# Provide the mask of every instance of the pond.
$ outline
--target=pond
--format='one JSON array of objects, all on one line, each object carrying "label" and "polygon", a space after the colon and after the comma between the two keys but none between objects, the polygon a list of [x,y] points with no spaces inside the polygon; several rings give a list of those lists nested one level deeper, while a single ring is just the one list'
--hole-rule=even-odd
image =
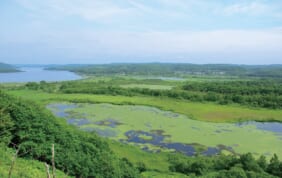
[{"label": "pond", "polygon": [[66,71],[54,71],[44,70],[43,68],[37,67],[24,67],[26,68],[21,68],[19,69],[23,72],[9,73],[0,73],[0,83],[8,83],[27,82],[31,82],[48,81],[48,82],[55,81],[75,80],[82,78],[78,75],[77,75],[74,73]]},{"label": "pond", "polygon": [[129,105],[95,104],[54,103],[47,106],[56,116],[66,119],[67,123],[75,125],[80,128],[87,131],[95,131],[100,135],[106,137],[125,143],[138,145],[143,149],[147,151],[159,151],[164,150],[181,152],[189,156],[197,154],[208,155],[212,155],[221,153],[232,154],[237,154],[251,152],[255,155],[264,155],[268,157],[275,153],[282,157],[282,123],[272,122],[267,122],[263,123],[259,122],[229,123],[211,123],[189,119],[187,116],[176,113],[161,110],[157,108],[147,106]]}]

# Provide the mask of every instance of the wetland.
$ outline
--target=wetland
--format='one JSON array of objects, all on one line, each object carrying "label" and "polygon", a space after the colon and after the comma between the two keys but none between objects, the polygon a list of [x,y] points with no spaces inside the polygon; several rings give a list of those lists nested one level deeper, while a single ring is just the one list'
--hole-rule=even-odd
[{"label": "wetland", "polygon": [[282,123],[274,122],[254,122],[256,121],[237,123],[215,123],[193,120],[185,115],[163,110],[153,107],[138,105],[117,105],[102,103],[103,104],[67,103],[53,103],[46,106],[57,116],[63,118],[70,124],[75,125],[81,129],[88,131],[94,131],[102,136],[125,143],[135,145],[144,150],[152,152],[167,151],[172,152],[177,151],[190,156],[198,154],[207,155],[213,155],[221,153],[228,154],[238,154],[246,152],[251,152],[255,155],[260,155],[271,156],[274,152],[282,156],[282,152],[280,148],[282,147]]}]

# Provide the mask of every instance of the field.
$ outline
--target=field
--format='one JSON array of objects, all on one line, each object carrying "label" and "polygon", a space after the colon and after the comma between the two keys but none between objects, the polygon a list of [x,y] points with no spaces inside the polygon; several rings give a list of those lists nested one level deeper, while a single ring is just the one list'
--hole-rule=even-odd
[{"label": "field", "polygon": [[70,94],[48,93],[40,91],[24,90],[12,90],[7,92],[11,94],[38,102],[46,104],[53,101],[67,101],[71,102],[94,103],[104,103],[121,104],[140,105],[153,106],[163,110],[170,111],[185,115],[192,119],[211,122],[230,122],[255,121],[282,121],[282,110],[264,109],[266,108],[250,108],[242,106],[234,105],[220,105],[212,103],[189,102],[189,101],[180,100],[163,97],[164,98],[148,97],[143,97],[135,96],[131,97],[123,96],[98,95],[86,94]]},{"label": "field", "polygon": [[120,85],[120,87],[125,88],[144,88],[151,89],[164,90],[168,90],[172,89],[172,86],[164,85],[156,85],[140,84],[128,84],[126,85]]}]

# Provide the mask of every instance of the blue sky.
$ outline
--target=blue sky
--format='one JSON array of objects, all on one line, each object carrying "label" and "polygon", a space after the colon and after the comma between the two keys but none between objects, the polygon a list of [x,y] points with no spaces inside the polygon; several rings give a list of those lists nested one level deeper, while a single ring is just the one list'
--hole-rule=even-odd
[{"label": "blue sky", "polygon": [[36,63],[40,64],[55,63],[63,64],[68,63],[101,63],[124,62],[176,62],[199,63],[225,63],[248,64],[282,64],[282,0],[277,0],[0,0],[0,61],[8,63]]}]

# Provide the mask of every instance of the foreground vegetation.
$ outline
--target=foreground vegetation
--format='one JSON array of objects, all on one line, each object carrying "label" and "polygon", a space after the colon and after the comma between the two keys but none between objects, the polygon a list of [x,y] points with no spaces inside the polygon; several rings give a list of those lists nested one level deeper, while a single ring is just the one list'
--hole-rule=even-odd
[{"label": "foreground vegetation", "polygon": [[[42,178],[47,176],[45,164],[36,160],[29,159],[25,159],[21,157],[16,159],[13,167],[11,170],[11,166],[15,155],[15,150],[10,148],[8,148],[4,145],[1,144],[0,149],[0,178],[4,178],[8,177],[9,173],[10,170],[11,172],[11,177],[14,178]],[[56,172],[56,177],[59,178],[63,178],[72,177],[65,174],[62,171],[58,170]]]},{"label": "foreground vegetation", "polygon": [[19,150],[19,154],[26,158],[32,158],[47,163],[51,166],[51,153],[50,146],[55,143],[56,153],[55,163],[57,168],[72,176],[79,177],[138,177],[138,170],[129,162],[125,159],[118,159],[110,150],[106,142],[101,139],[94,133],[91,134],[84,132],[78,130],[61,122],[44,109],[31,102],[25,101],[8,96],[4,93],[0,92],[1,129],[1,141],[8,146],[15,146]]}]

